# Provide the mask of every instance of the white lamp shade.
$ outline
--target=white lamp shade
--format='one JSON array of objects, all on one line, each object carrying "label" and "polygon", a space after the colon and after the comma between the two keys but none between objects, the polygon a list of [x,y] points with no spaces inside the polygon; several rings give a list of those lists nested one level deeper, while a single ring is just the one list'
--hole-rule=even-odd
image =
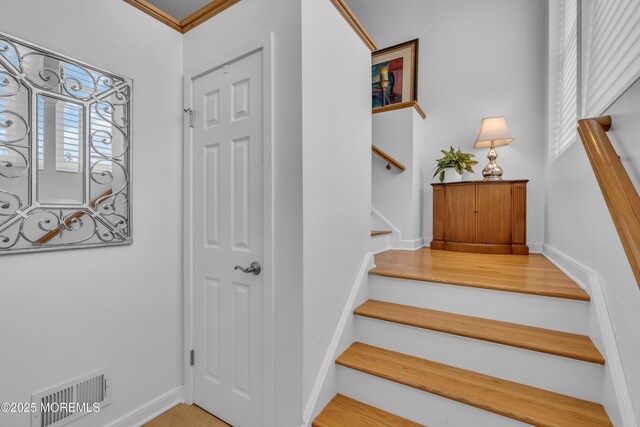
[{"label": "white lamp shade", "polygon": [[502,146],[510,144],[514,139],[508,128],[504,117],[494,117],[490,118],[485,118],[482,120],[481,127],[473,148],[492,147]]}]

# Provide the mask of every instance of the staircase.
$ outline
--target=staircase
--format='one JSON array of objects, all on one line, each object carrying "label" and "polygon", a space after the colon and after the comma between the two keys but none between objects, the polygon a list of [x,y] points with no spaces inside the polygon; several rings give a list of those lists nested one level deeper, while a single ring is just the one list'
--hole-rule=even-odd
[{"label": "staircase", "polygon": [[369,273],[369,299],[354,310],[355,340],[336,360],[338,375],[338,393],[313,422],[313,426],[466,426],[493,427],[527,425],[546,426],[612,426],[600,401],[605,359],[587,335],[589,295],[542,256],[487,255],[438,251],[423,248],[417,251],[386,251],[375,256],[376,267]]},{"label": "staircase", "polygon": [[391,247],[391,237],[393,232],[389,230],[371,230],[371,238],[370,251],[373,253],[378,253],[387,250]]}]

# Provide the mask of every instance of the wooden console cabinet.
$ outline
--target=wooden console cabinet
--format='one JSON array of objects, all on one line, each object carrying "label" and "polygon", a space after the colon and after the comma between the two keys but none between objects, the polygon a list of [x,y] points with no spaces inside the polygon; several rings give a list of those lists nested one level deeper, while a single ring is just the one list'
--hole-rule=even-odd
[{"label": "wooden console cabinet", "polygon": [[493,254],[528,254],[529,250],[526,244],[526,188],[528,180],[519,180],[505,181],[468,181],[439,184],[433,184],[433,238],[430,249]]}]

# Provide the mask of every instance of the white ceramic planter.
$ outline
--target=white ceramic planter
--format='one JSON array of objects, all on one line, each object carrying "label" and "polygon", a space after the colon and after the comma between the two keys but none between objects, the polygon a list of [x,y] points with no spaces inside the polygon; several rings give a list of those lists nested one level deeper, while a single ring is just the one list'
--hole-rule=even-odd
[{"label": "white ceramic planter", "polygon": [[453,182],[459,182],[463,180],[463,175],[458,174],[455,170],[454,168],[447,168],[446,170],[445,168],[445,173],[444,182],[448,183]]}]

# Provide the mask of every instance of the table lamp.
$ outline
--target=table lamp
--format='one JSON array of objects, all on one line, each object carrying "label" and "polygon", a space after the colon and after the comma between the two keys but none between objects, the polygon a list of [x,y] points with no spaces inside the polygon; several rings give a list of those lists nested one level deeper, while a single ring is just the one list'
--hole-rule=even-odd
[{"label": "table lamp", "polygon": [[488,154],[489,163],[485,167],[482,172],[484,179],[488,181],[497,180],[502,180],[503,169],[494,162],[498,156],[495,147],[506,145],[510,144],[514,139],[509,131],[504,117],[493,117],[489,118],[483,118],[480,130],[473,148],[491,147]]}]

